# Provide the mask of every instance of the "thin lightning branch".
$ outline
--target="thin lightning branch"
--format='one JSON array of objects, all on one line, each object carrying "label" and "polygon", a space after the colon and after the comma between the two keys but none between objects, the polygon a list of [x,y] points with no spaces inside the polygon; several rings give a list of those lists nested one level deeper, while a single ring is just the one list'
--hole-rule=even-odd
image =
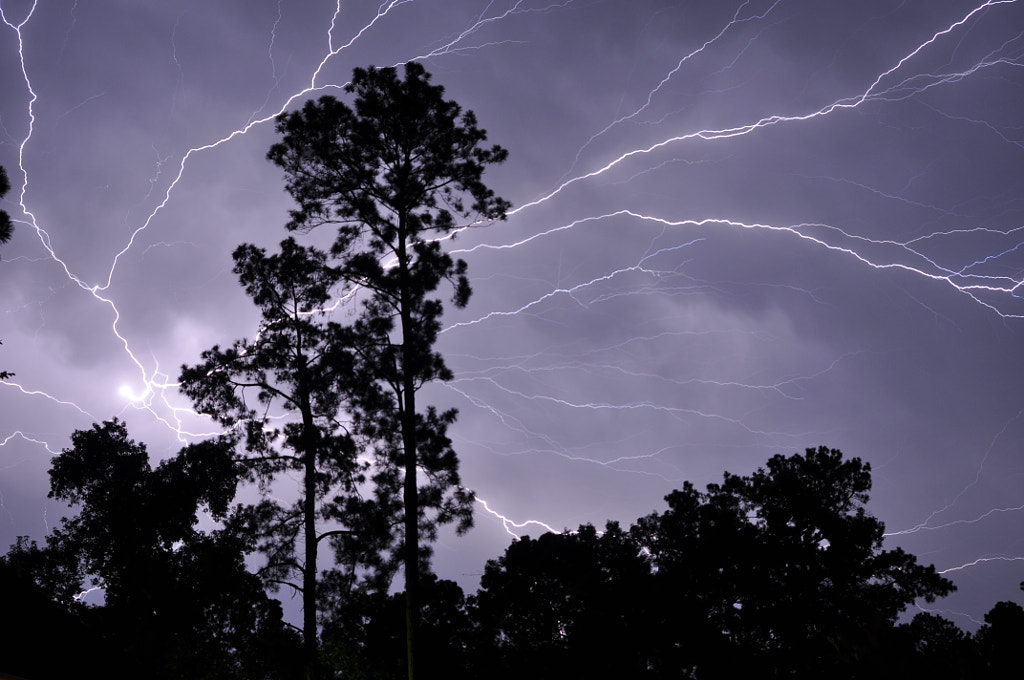
[{"label": "thin lightning branch", "polygon": [[76,404],[72,402],[59,399],[43,391],[27,389],[18,383],[11,380],[0,382],[0,385],[5,385],[18,391],[27,396],[38,396],[60,405],[69,407],[90,418],[95,419],[94,416]]},{"label": "thin lightning branch", "polygon": [[0,448],[6,446],[8,442],[17,437],[29,442],[39,445],[46,449],[53,456],[59,455],[60,452],[52,449],[48,443],[42,440],[30,436],[19,430],[12,433],[0,441]]},{"label": "thin lightning branch", "polygon": [[[661,412],[678,416],[695,416],[702,419],[719,420],[739,427],[751,434],[780,436],[785,432],[756,429],[744,424],[741,419],[693,408],[687,408],[645,401],[624,403],[596,402],[576,402],[548,395],[538,394],[531,395],[502,385],[492,379],[486,378],[457,380],[457,382],[484,382],[493,386],[500,391],[527,401],[544,402],[571,409],[600,411],[607,410],[621,411],[642,410]],[[805,432],[795,436],[805,439],[810,433]]]},{"label": "thin lightning branch", "polygon": [[1016,556],[998,555],[996,556],[982,557],[972,561],[953,567],[937,571],[937,573],[944,575],[952,572],[959,571],[972,567],[991,562],[1019,562],[1024,561],[1024,556]]},{"label": "thin lightning branch", "polygon": [[681,142],[699,139],[706,141],[726,139],[745,135],[776,124],[804,122],[815,118],[827,116],[838,111],[857,108],[866,102],[876,100],[890,100],[914,96],[940,84],[957,81],[981,69],[1005,62],[1000,59],[980,63],[966,71],[933,77],[928,85],[912,85],[907,81],[881,91],[875,91],[882,82],[929,46],[968,21],[977,14],[991,6],[1014,3],[1018,0],[989,0],[943,30],[937,32],[930,38],[898,61],[896,65],[881,73],[862,94],[841,99],[809,113],[785,116],[780,114],[764,117],[754,122],[726,128],[707,129],[670,137],[650,146],[629,151],[615,158],[596,170],[577,176],[563,182],[546,194],[511,211],[512,215],[547,202],[572,185],[607,173],[627,160],[653,152]]},{"label": "thin lightning branch", "polygon": [[[513,248],[587,223],[624,217],[679,228],[701,228],[709,226],[786,233],[825,249],[848,256],[874,269],[895,269],[946,284],[1004,318],[1024,318],[1024,313],[1000,309],[998,304],[983,298],[984,293],[1002,296],[1010,302],[1016,302],[1024,282],[1024,276],[970,274],[970,269],[1013,252],[1024,245],[1022,241],[997,254],[955,267],[942,265],[913,246],[918,243],[956,232],[943,232],[902,242],[890,239],[874,239],[850,233],[838,227],[825,224],[774,225],[761,223],[746,223],[725,218],[671,220],[623,209],[609,214],[578,219],[568,224],[549,229],[508,245],[479,245],[456,253],[488,248],[497,250]],[[622,268],[572,287],[555,289],[513,310],[490,312],[476,319],[453,324],[444,330],[476,325],[496,317],[518,315],[557,295],[570,295],[579,290],[630,272],[651,273],[640,260],[636,265]],[[987,228],[966,229],[958,233],[995,233],[1006,235],[1013,232],[997,232]],[[891,250],[892,256],[884,258],[865,254],[867,248],[875,248],[881,255]],[[910,255],[910,261],[899,261],[897,255]],[[842,243],[857,242],[861,250]],[[695,244],[694,240],[674,248]]]},{"label": "thin lightning branch", "polygon": [[980,482],[986,464],[998,440],[1002,437],[1013,422],[1018,420],[1024,415],[1024,411],[1020,411],[1005,423],[1003,427],[993,438],[979,464],[974,479],[962,489],[951,501],[941,508],[930,513],[926,519],[911,528],[885,534],[887,536],[895,536],[911,534],[919,532],[940,529],[962,524],[971,524],[976,523],[998,512],[1009,512],[1024,509],[1024,506],[1008,508],[998,508],[990,510],[974,520],[962,520],[951,522],[936,526],[930,526],[931,519],[951,509],[975,486]]},{"label": "thin lightning branch", "polygon": [[[486,243],[451,252],[501,255],[553,242],[561,235],[617,221],[653,226],[661,231],[623,263],[564,284],[561,271],[550,290],[442,329],[446,334],[514,316],[537,318],[555,301],[588,312],[613,299],[660,293],[677,296],[712,286],[689,278],[679,284],[690,257],[699,257],[716,231],[769,233],[820,252],[855,260],[869,270],[894,270],[925,279],[956,292],[1006,320],[1022,318],[1023,271],[1013,265],[1024,245],[1024,226],[1001,230],[969,224],[908,239],[874,239],[852,233],[846,225],[822,223],[775,224],[740,220],[723,213],[680,220],[651,214],[652,210],[620,208],[588,216],[572,215],[563,223],[499,244]],[[509,456],[524,453],[554,454],[573,461],[594,463],[622,473],[655,474],[630,468],[639,462],[659,459],[669,447],[605,459],[565,445],[501,404],[501,397],[554,410],[658,413],[680,421],[715,420],[764,438],[781,436],[788,442],[811,435],[773,432],[750,424],[752,410],[737,416],[656,399],[572,398],[551,390],[516,389],[513,379],[525,377],[538,380],[561,373],[615,376],[611,382],[638,379],[673,388],[690,386],[771,396],[786,404],[800,401],[804,385],[827,375],[842,362],[863,352],[848,352],[807,364],[811,367],[776,376],[744,375],[738,370],[722,381],[699,377],[677,379],[609,360],[605,354],[666,335],[636,331],[629,341],[610,342],[584,356],[550,351],[518,357],[460,357],[487,365],[480,371],[464,371],[447,387],[528,443]],[[744,0],[723,27],[675,62],[635,110],[608,123],[582,145],[568,171],[557,184],[509,213],[514,218],[562,197],[571,188],[602,177],[610,185],[622,178],[614,172],[676,145],[724,140],[756,134],[776,125],[794,125],[863,107],[913,99],[947,120],[974,125],[979,132],[1018,148],[1024,145],[1014,129],[946,111],[923,101],[923,93],[1024,65],[1017,35],[966,68],[949,63],[928,72],[910,73],[911,65],[929,49],[969,29],[969,22],[1016,0],[987,0],[906,53],[889,68],[850,89],[858,93],[794,115],[749,115],[738,125],[686,131],[604,161],[597,169],[565,179],[599,138],[648,111],[674,79],[701,54],[726,41],[739,25],[765,21],[782,3],[778,0],[755,14]],[[274,53],[283,11],[279,0],[267,47],[273,83],[263,104],[236,130],[213,133],[208,142],[188,149],[180,158],[159,202],[112,254],[105,278],[94,284],[84,280],[64,262],[46,227],[28,207],[29,176],[24,158],[35,133],[37,96],[26,61],[24,29],[35,15],[35,1],[21,21],[12,20],[0,5],[0,20],[16,34],[21,73],[27,95],[28,132],[11,143],[18,148],[20,224],[30,226],[47,253],[71,281],[111,312],[111,331],[138,371],[141,386],[124,390],[125,408],[145,411],[183,439],[210,434],[187,432],[184,424],[191,411],[174,405],[175,383],[159,369],[159,361],[138,359],[126,334],[122,332],[114,287],[121,257],[138,250],[138,238],[177,196],[179,184],[198,156],[236,141],[313,93],[344,87],[327,81],[325,73],[336,58],[414,1],[386,0],[377,6],[376,14],[346,40],[339,38],[342,3],[336,0],[325,37],[326,51],[309,75],[308,86],[290,95],[275,113],[263,115],[280,83]],[[431,59],[520,42],[481,36],[488,28],[516,15],[550,12],[570,6],[571,1],[530,8],[524,0],[515,0],[502,12],[490,1],[462,27],[414,59]],[[958,210],[949,210],[848,179],[823,178],[859,188],[876,199],[934,211],[947,218],[970,219]],[[936,516],[952,507],[977,479],[955,499],[916,526],[887,536],[945,529],[1024,509],[1020,506],[994,508],[973,518],[929,524]],[[513,521],[478,498],[486,512],[498,518],[509,535],[529,525],[556,531],[540,520]],[[31,398],[38,396],[94,419],[85,408],[9,381],[6,388]],[[958,254],[957,238],[985,238],[998,244],[982,253]],[[987,555],[942,574],[994,561],[1020,561],[1021,557]],[[159,155],[149,191],[155,193],[170,158]],[[0,448],[16,437],[39,445],[56,456],[51,446],[19,431],[5,435]],[[173,32],[170,55],[181,71]],[[64,42],[76,25],[76,0]],[[629,182],[653,170],[649,168],[631,173]],[[337,305],[357,294],[354,290],[339,296]],[[499,399],[490,401],[483,396],[491,387]],[[677,158],[657,165],[695,162]],[[102,95],[86,98],[65,114]],[[538,367],[536,357],[544,356],[549,364]],[[814,291],[801,291],[817,301]]]},{"label": "thin lightning branch", "polygon": [[491,509],[486,501],[478,497],[476,500],[484,507],[485,511],[499,519],[501,521],[506,532],[514,538],[518,540],[522,536],[512,531],[512,528],[521,529],[531,525],[539,526],[551,533],[560,533],[549,525],[539,520],[526,520],[522,522],[517,522],[496,511]]},{"label": "thin lightning branch", "polygon": [[[22,30],[32,18],[36,8],[35,1],[25,17],[18,23],[11,22],[0,6],[0,20],[16,32],[22,79],[30,95],[28,106],[29,130],[19,145],[18,166],[23,180],[18,197],[18,204],[27,219],[24,223],[32,227],[50,258],[59,264],[67,277],[95,299],[111,309],[112,315],[111,330],[137,368],[145,387],[142,393],[144,398],[129,400],[134,406],[142,405],[156,415],[148,405],[153,391],[166,389],[172,385],[154,383],[147,375],[146,369],[131,348],[130,342],[119,330],[120,313],[113,299],[103,295],[111,288],[121,258],[133,249],[139,235],[148,229],[155,217],[163,211],[170,202],[193,157],[217,148],[245,135],[254,128],[272,121],[298,100],[323,89],[342,87],[334,84],[319,85],[318,81],[322,71],[332,59],[351,46],[396,8],[413,0],[392,0],[381,5],[373,19],[354,34],[352,38],[340,45],[335,44],[335,31],[341,10],[341,1],[337,0],[327,33],[328,51],[312,73],[309,86],[291,95],[277,111],[259,118],[251,117],[246,124],[211,142],[188,149],[179,161],[177,172],[168,185],[161,200],[131,234],[121,249],[114,254],[104,282],[97,284],[89,284],[72,272],[67,264],[57,253],[46,230],[39,224],[35,215],[27,206],[26,202],[29,180],[24,161],[25,151],[33,136],[35,124],[34,108],[37,98],[24,57],[24,38]],[[440,55],[457,47],[461,41],[484,25],[515,13],[523,3],[519,2],[501,16],[481,19],[441,47],[417,58],[423,58]],[[271,51],[280,17],[280,4],[279,15],[271,30]],[[174,38],[172,33],[172,57],[180,70]],[[179,437],[186,436],[180,429],[175,429]],[[159,159],[158,168],[168,159]]]},{"label": "thin lightning branch", "polygon": [[590,137],[583,145],[578,152],[570,170],[578,163],[582,154],[592,143],[615,127],[636,117],[645,111],[652,103],[658,93],[683,67],[686,63],[705,51],[721,39],[730,29],[739,24],[752,21],[764,19],[777,7],[781,0],[776,0],[769,8],[759,15],[754,15],[741,19],[740,14],[749,4],[749,0],[746,0],[738,7],[731,20],[713,37],[704,42],[701,46],[695,49],[684,56],[678,62],[649,93],[644,103],[632,112],[613,121],[604,128]]},{"label": "thin lightning branch", "polygon": [[[1002,513],[1016,512],[1024,510],[1024,505],[1020,505],[1015,507],[995,508],[991,509],[972,519],[960,519],[936,525],[930,525],[925,522],[909,529],[893,532],[885,533],[886,537],[905,535],[925,531],[935,531],[945,529],[956,526],[968,525],[977,523],[991,516]],[[952,503],[943,509],[932,514],[929,519],[952,506]]]}]

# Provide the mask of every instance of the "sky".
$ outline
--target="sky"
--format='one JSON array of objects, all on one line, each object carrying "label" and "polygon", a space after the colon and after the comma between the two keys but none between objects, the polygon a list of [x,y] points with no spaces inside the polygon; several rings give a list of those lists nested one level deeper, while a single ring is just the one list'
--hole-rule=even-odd
[{"label": "sky", "polygon": [[1020,599],[1024,566],[1024,1],[839,0],[384,0],[56,1],[0,0],[0,157],[14,187],[0,204],[15,221],[15,237],[0,249],[0,368],[17,374],[0,386],[0,546],[24,534],[41,541],[67,508],[48,498],[47,470],[75,430],[117,416],[158,460],[217,429],[194,413],[174,385],[181,364],[197,364],[201,350],[254,334],[257,315],[232,275],[231,250],[244,241],[271,248],[284,238],[289,202],[280,170],[265,159],[277,114],[324,94],[339,96],[354,67],[419,61],[510,155],[484,179],[515,207],[505,222],[463,229],[447,247],[468,262],[474,294],[465,310],[448,309],[439,346],[456,378],[425,391],[428,402],[460,409],[453,436],[465,484],[478,494],[476,527],[466,537],[441,536],[434,569],[472,591],[486,559],[499,556],[513,536],[635,518],[664,509],[663,496],[687,480],[702,488],[728,471],[745,475],[775,456],[825,444],[871,463],[874,485],[868,509],[887,524],[887,547],[901,546],[952,578],[959,592],[927,607],[972,630],[997,600]]}]

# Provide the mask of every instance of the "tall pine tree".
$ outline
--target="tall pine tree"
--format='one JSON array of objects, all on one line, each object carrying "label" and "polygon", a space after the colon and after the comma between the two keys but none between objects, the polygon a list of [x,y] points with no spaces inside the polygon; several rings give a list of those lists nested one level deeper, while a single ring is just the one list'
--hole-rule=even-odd
[{"label": "tall pine tree", "polygon": [[[290,238],[283,242],[279,253],[271,255],[248,243],[234,251],[235,273],[263,316],[255,339],[236,341],[228,350],[216,346],[202,354],[202,363],[181,369],[181,388],[201,413],[208,414],[233,432],[241,445],[237,463],[247,480],[258,484],[263,500],[238,512],[260,537],[259,547],[268,560],[260,573],[272,587],[286,586],[301,594],[303,609],[302,627],[306,678],[316,677],[318,661],[317,614],[321,600],[319,592],[322,577],[352,587],[363,570],[370,569],[394,538],[389,528],[398,509],[397,491],[384,475],[382,484],[367,484],[368,462],[358,455],[362,449],[348,421],[346,395],[352,389],[354,374],[349,329],[329,320],[328,302],[339,279],[335,269],[327,265],[325,252],[300,245]],[[325,574],[321,571],[324,541],[334,548],[334,567]],[[288,478],[297,479],[299,487],[294,502],[281,501]]]},{"label": "tall pine tree", "polygon": [[510,205],[481,182],[485,167],[505,160],[507,152],[498,146],[482,147],[486,135],[471,112],[444,98],[443,87],[430,84],[430,76],[418,63],[408,63],[402,80],[394,68],[356,69],[346,92],[355,95],[354,108],[327,96],[277,119],[282,141],[272,146],[267,157],[285,170],[286,188],[297,203],[287,228],[303,232],[328,223],[338,230],[330,255],[341,279],[363,292],[361,309],[353,324],[356,388],[349,397],[356,432],[373,440],[378,465],[401,482],[404,519],[400,529],[406,592],[408,677],[415,676],[415,644],[418,614],[417,589],[420,573],[430,553],[426,543],[435,536],[439,525],[454,523],[460,532],[471,526],[473,495],[460,485],[457,458],[446,432],[457,416],[454,410],[424,409],[417,401],[417,391],[430,381],[451,379],[451,372],[435,348],[444,304],[435,295],[444,279],[454,284],[453,304],[462,308],[471,296],[464,261],[456,261],[442,250],[439,240],[457,229],[457,220],[488,221],[503,219]]}]

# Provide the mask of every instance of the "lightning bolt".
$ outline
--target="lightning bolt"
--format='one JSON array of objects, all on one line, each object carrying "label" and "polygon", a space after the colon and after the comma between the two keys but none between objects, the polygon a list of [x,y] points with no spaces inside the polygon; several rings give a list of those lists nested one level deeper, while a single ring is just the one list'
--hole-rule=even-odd
[{"label": "lightning bolt", "polygon": [[1024,561],[1024,556],[996,555],[992,556],[984,556],[957,566],[951,567],[938,571],[938,573],[943,575],[962,570],[972,567],[987,563],[996,562],[1019,562]]},{"label": "lightning bolt", "polygon": [[[18,146],[18,166],[22,181],[17,203],[26,218],[24,222],[34,230],[50,259],[59,264],[67,277],[108,309],[112,315],[111,330],[138,371],[142,388],[137,397],[132,387],[122,387],[119,392],[128,399],[128,406],[149,411],[157,420],[174,429],[180,441],[203,436],[205,433],[182,430],[180,419],[175,415],[175,425],[152,409],[153,400],[158,397],[175,414],[192,411],[171,406],[167,392],[176,388],[176,384],[158,378],[158,370],[148,371],[118,327],[121,315],[114,300],[103,295],[111,288],[120,260],[132,250],[139,236],[149,228],[155,218],[167,207],[193,158],[229,143],[249,133],[252,129],[272,121],[297,101],[324,90],[342,88],[344,83],[318,84],[321,74],[332,60],[355,43],[398,7],[414,0],[393,0],[381,4],[373,18],[343,43],[336,44],[335,34],[342,9],[341,1],[337,0],[327,33],[327,52],[311,74],[309,86],[290,95],[281,107],[272,113],[261,117],[251,116],[244,125],[211,142],[190,148],[181,156],[176,174],[167,186],[162,199],[130,234],[125,244],[113,256],[104,283],[90,284],[75,274],[54,248],[49,234],[40,224],[26,202],[29,185],[29,174],[25,167],[25,152],[32,139],[36,122],[34,108],[38,97],[33,88],[25,57],[25,42],[23,31],[36,11],[37,0],[20,22],[11,21],[0,5],[0,18],[17,36],[19,61],[24,84],[30,96],[27,106],[29,123],[27,133]],[[483,16],[453,38],[434,49],[410,59],[421,60],[450,53],[485,25],[520,12],[523,2],[518,2],[498,16]],[[42,394],[52,400],[72,406],[88,416],[86,411],[70,402],[63,401],[42,392],[30,390],[17,383],[9,382],[12,386],[27,394]],[[269,55],[273,66],[273,46],[281,16],[281,5],[278,1],[278,15],[271,29]],[[172,59],[181,71],[174,37],[181,19],[180,14],[172,32]],[[158,156],[158,169],[168,160]],[[154,187],[160,172],[149,183]],[[275,67],[275,87],[278,81]]]},{"label": "lightning bolt", "polygon": [[[781,317],[764,316],[762,330],[752,331],[724,315],[707,318],[681,308],[683,300],[696,307],[707,294],[741,303],[756,288],[811,302],[812,308],[828,308],[828,290],[785,281],[754,284],[693,273],[718,239],[771,240],[873,273],[892,272],[953,294],[1009,326],[1024,316],[1022,304],[1024,225],[999,226],[1012,219],[1014,197],[977,197],[999,203],[1010,220],[977,220],[974,204],[943,205],[914,197],[915,174],[894,185],[813,171],[797,177],[811,186],[838,186],[875,200],[932,215],[936,220],[900,237],[880,236],[835,219],[796,221],[754,219],[736,207],[680,216],[675,206],[650,207],[640,183],[675,167],[715,169],[739,139],[762,140],[782,130],[809,128],[906,102],[995,139],[1015,152],[1024,146],[1017,128],[951,111],[923,97],[1024,67],[1021,34],[1002,40],[966,65],[958,57],[975,25],[1001,17],[1017,0],[983,1],[944,21],[842,95],[758,113],[755,107],[710,124],[677,123],[679,110],[659,110],[699,68],[722,75],[735,69],[774,28],[789,22],[787,2],[738,2],[702,36],[662,59],[666,66],[643,85],[644,94],[583,133],[553,174],[509,215],[509,229],[469,224],[458,233],[471,242],[452,252],[470,259],[475,280],[493,293],[482,311],[455,313],[443,336],[457,377],[444,392],[487,429],[458,429],[459,445],[499,460],[526,457],[650,479],[656,489],[690,476],[687,452],[707,447],[788,453],[840,433],[827,428],[773,425],[877,353],[873,350],[847,346],[830,353],[808,344],[798,347],[799,361],[780,362],[788,336]],[[336,75],[346,54],[403,25],[417,11],[438,9],[424,0],[390,0],[367,6],[325,3],[319,34],[305,36],[320,46],[291,90],[287,3],[275,1],[265,23],[267,87],[225,127],[192,135],[176,152],[152,142],[155,166],[134,218],[104,257],[102,274],[86,275],[56,237],[68,225],[47,223],[33,178],[33,152],[46,141],[37,131],[37,71],[27,51],[44,31],[28,31],[48,8],[33,1],[18,17],[0,3],[0,21],[16,45],[27,130],[14,136],[0,120],[17,156],[12,178],[18,225],[34,235],[44,254],[41,259],[22,254],[3,264],[50,265],[102,316],[133,377],[112,387],[122,413],[134,413],[180,442],[209,435],[211,426],[182,405],[173,380],[145,339],[129,330],[123,300],[132,294],[118,279],[128,262],[160,249],[203,248],[205,244],[175,237],[142,238],[183,201],[184,186],[209,157],[264,132],[276,115],[305,98],[344,87]],[[401,49],[402,58],[426,60],[442,70],[463,57],[514,48],[526,52],[525,25],[587,10],[571,2],[494,1],[466,8],[434,40]],[[93,403],[46,387],[45,376],[19,371],[18,380],[0,386],[10,398],[90,421],[102,419]],[[974,479],[955,499],[912,527],[886,535],[907,538],[1011,515],[1024,507],[1012,503],[935,523],[978,486],[987,452]],[[625,319],[620,333],[580,348],[569,335],[629,309],[633,301],[649,303],[662,317]],[[592,262],[581,244],[608,238],[614,229],[636,238],[631,250],[616,253],[616,263]],[[38,433],[6,423],[0,434],[0,451],[27,445],[52,456],[60,448]],[[183,11],[173,22],[167,54],[180,89],[188,87]],[[531,525],[549,530],[556,521],[514,520],[480,500],[482,509],[499,520],[508,535]],[[69,12],[60,51],[66,54],[89,9],[75,2]],[[576,440],[565,441],[560,425],[581,413],[591,425]],[[992,553],[947,569],[951,572],[1020,558]],[[64,119],[111,94],[101,88],[63,111]],[[486,350],[480,348],[507,329],[526,338]],[[530,265],[531,255],[559,252],[557,266]],[[477,262],[509,262],[515,255],[523,264],[512,269],[477,267]],[[698,360],[710,349],[728,348],[716,365]],[[649,431],[680,442],[640,437]],[[705,63],[713,53],[722,59],[709,70]],[[672,368],[661,356],[672,347]],[[561,509],[537,510],[557,517]],[[190,281],[200,290],[214,284]],[[12,310],[32,303],[15,300]]]},{"label": "lightning bolt", "polygon": [[522,529],[530,525],[542,527],[546,532],[559,533],[553,527],[538,520],[529,520],[517,522],[490,508],[487,502],[480,498],[476,498],[477,502],[481,504],[487,513],[492,515],[501,521],[504,529],[509,535],[516,539],[520,538],[521,534],[517,534],[511,529]]},{"label": "lightning bolt", "polygon": [[[1024,245],[1020,227],[1003,230],[980,227],[939,231],[903,241],[865,237],[828,224],[779,225],[744,222],[727,217],[681,220],[671,220],[622,208],[614,212],[574,219],[571,223],[546,229],[507,244],[483,243],[458,252],[466,254],[481,250],[512,250],[605,220],[628,218],[661,223],[667,228],[695,230],[710,225],[728,229],[760,230],[787,234],[812,243],[819,248],[845,255],[873,269],[895,269],[945,284],[1004,319],[1021,319],[1020,290],[1023,283],[1019,266],[1015,274],[987,274],[985,266],[1004,262]],[[556,187],[513,211],[514,215],[542,207],[573,186],[602,177],[630,161],[686,142],[713,142],[745,136],[776,125],[804,123],[876,102],[891,102],[916,97],[933,88],[962,81],[986,69],[1002,66],[1024,67],[1018,46],[1020,35],[1009,39],[967,69],[899,75],[916,57],[987,10],[1002,5],[1014,4],[1014,0],[993,0],[977,6],[904,55],[894,65],[880,73],[865,90],[803,114],[767,116],[742,125],[704,129],[668,137],[656,143],[624,152],[592,170],[561,181]],[[514,308],[488,311],[485,315],[450,325],[445,332],[530,313],[553,298],[565,297],[580,305],[579,292],[629,274],[642,273],[655,277],[672,273],[649,270],[643,264],[660,254],[687,248],[701,239],[695,239],[647,254],[636,263],[570,286],[557,286]],[[457,380],[453,388],[474,406],[488,410],[501,424],[529,438],[539,439],[550,446],[551,440],[528,429],[520,419],[481,400],[460,384],[482,381],[518,398],[521,403],[545,401],[560,407],[575,409],[662,409],[648,401],[628,403],[575,402],[543,394],[526,394],[500,384],[494,376],[469,377]],[[765,18],[779,3],[772,4],[765,12],[741,20],[744,3],[721,32],[687,55],[651,90],[643,104],[628,114],[617,118],[586,140],[574,159],[573,168],[592,144],[615,127],[636,118],[649,107],[664,85],[691,59],[719,39],[738,22]],[[952,242],[965,236],[990,236],[1009,244],[974,260],[948,263],[929,253],[929,247],[944,241]],[[930,519],[953,506],[981,477],[984,459],[974,480],[952,502],[912,529],[888,533],[889,537],[976,523],[996,514],[1020,511],[1024,506],[993,508],[973,519],[963,519],[929,527]],[[948,216],[967,217],[965,213],[947,210],[885,193],[853,181],[858,187],[914,206],[936,210]],[[985,121],[948,116],[982,126],[1016,147],[1022,143]],[[1024,558],[1002,556],[981,558],[941,572],[953,572],[993,560],[1014,561]],[[623,295],[650,292],[630,285],[610,295]],[[582,458],[552,446],[547,452],[575,460]],[[577,362],[575,369],[595,370],[600,365]],[[542,369],[520,369],[533,373],[539,370],[559,371],[566,367],[555,365]],[[492,366],[491,373],[509,373],[513,368]],[[716,417],[715,414],[677,409],[700,417]],[[608,296],[596,296],[592,302],[604,302]]]}]

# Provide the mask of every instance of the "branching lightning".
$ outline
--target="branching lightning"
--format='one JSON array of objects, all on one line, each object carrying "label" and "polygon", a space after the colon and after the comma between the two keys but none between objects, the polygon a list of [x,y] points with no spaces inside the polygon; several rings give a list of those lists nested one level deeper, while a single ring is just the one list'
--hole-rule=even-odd
[{"label": "branching lightning", "polygon": [[542,528],[547,532],[558,533],[558,531],[549,525],[537,520],[528,520],[521,522],[517,522],[491,509],[485,500],[477,498],[477,502],[481,504],[485,510],[487,512],[500,520],[506,532],[514,538],[518,539],[522,536],[516,533],[511,529],[522,529],[528,526],[538,526]]},{"label": "branching lightning", "polygon": [[[457,436],[474,451],[502,461],[520,457],[649,478],[664,486],[689,477],[681,446],[658,439],[660,428],[694,448],[731,437],[725,448],[791,452],[835,435],[833,428],[775,423],[773,419],[806,407],[830,382],[853,375],[877,350],[850,346],[826,351],[808,341],[777,365],[791,339],[783,314],[764,313],[762,330],[751,330],[724,312],[710,320],[680,311],[681,300],[698,307],[711,296],[744,304],[749,289],[799,297],[813,309],[831,305],[822,284],[771,280],[758,285],[693,273],[721,239],[743,239],[859,268],[869,281],[890,272],[960,299],[1009,327],[1024,317],[1024,225],[1011,221],[1021,210],[1008,208],[1009,221],[977,220],[971,205],[948,205],[914,195],[915,174],[895,184],[811,171],[797,179],[846,189],[876,201],[934,215],[937,224],[868,234],[848,224],[840,210],[805,220],[749,219],[749,212],[731,205],[680,214],[677,203],[646,204],[658,177],[674,164],[713,169],[743,140],[758,143],[781,130],[801,130],[912,101],[932,115],[998,141],[1016,154],[1024,147],[1021,130],[950,110],[925,96],[996,80],[1024,67],[1024,34],[1001,38],[966,66],[953,57],[980,21],[998,21],[1018,0],[986,0],[928,28],[924,40],[902,46],[898,56],[842,94],[764,114],[753,107],[707,125],[658,109],[717,53],[716,74],[737,69],[754,45],[788,20],[783,0],[743,0],[692,44],[678,44],[633,100],[583,134],[574,152],[554,159],[557,179],[528,200],[515,200],[521,188],[494,187],[518,205],[500,229],[468,224],[459,234],[472,242],[451,251],[467,260],[487,306],[471,308],[442,331],[457,373],[446,394],[463,405],[462,419],[480,423]],[[346,56],[403,29],[422,7],[443,14],[426,0],[384,0],[355,26],[341,0],[326,4],[318,54],[290,95],[282,57],[294,48],[286,42],[289,6],[277,0],[264,33],[271,83],[257,108],[238,112],[233,129],[198,130],[181,154],[151,142],[157,165],[141,202],[146,215],[110,248],[103,275],[91,279],[75,267],[67,247],[50,238],[70,225],[45,223],[29,160],[46,140],[37,138],[37,70],[28,57],[39,2],[17,19],[0,1],[1,26],[16,45],[27,130],[10,138],[18,154],[11,170],[17,226],[37,237],[44,259],[87,296],[94,313],[109,321],[109,336],[135,377],[95,388],[118,393],[123,412],[136,411],[183,443],[212,433],[182,402],[167,366],[194,360],[191,356],[158,357],[144,338],[124,329],[122,268],[157,246],[206,245],[165,233],[149,244],[143,236],[187,200],[183,188],[206,160],[273,124],[273,118],[311,96],[344,88],[336,75],[362,63],[341,63]],[[571,2],[506,1],[477,4],[426,42],[402,47],[393,64],[416,58],[435,64],[438,81],[462,55],[546,48],[522,27],[562,13],[585,16],[587,9]],[[1014,502],[933,524],[979,483],[994,440],[970,483],[950,502],[914,526],[888,534],[889,540],[975,524],[1024,510]],[[28,404],[42,402],[92,422],[107,415],[43,389],[29,370],[0,386],[9,399]],[[0,450],[12,450],[11,441],[55,455],[60,447],[10,421],[0,431]],[[633,247],[610,255],[588,253],[585,245],[622,233],[631,234]],[[518,521],[478,500],[510,535],[530,525],[553,531],[550,524],[534,519]],[[177,65],[178,87],[188,82],[179,60],[185,49],[176,37],[183,12],[173,24],[167,58]],[[65,53],[89,10],[74,3],[60,52]],[[993,553],[942,570],[951,573],[991,562],[1018,562],[1024,557]],[[607,318],[647,305],[660,316],[628,318],[612,333]],[[585,411],[588,425],[577,440],[560,427]],[[89,104],[113,95],[104,91],[82,98],[62,115],[68,118]],[[492,272],[476,264],[521,259],[523,266]],[[717,363],[701,363],[700,351],[724,348]],[[558,269],[529,260],[559,252]],[[518,348],[504,333],[541,337]],[[598,339],[580,347],[568,337],[592,332]],[[13,261],[38,264],[25,250]],[[501,347],[481,348],[492,337]]]}]

